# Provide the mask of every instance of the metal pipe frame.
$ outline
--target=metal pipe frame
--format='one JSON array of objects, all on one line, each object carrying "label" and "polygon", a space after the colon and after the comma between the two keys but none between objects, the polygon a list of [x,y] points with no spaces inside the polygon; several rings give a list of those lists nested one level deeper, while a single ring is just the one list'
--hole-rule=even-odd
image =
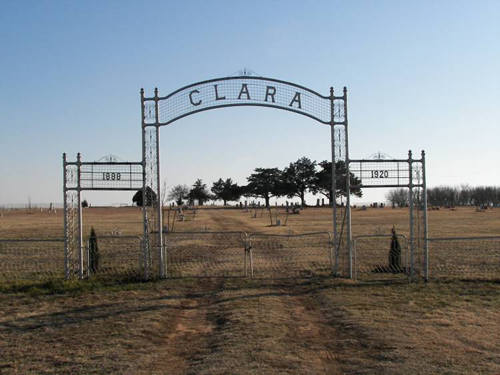
[{"label": "metal pipe frame", "polygon": [[160,129],[159,125],[158,90],[156,87],[154,91],[155,95],[154,99],[155,103],[155,109],[156,131],[156,165],[157,171],[156,175],[157,179],[157,223],[158,247],[159,269],[159,278],[166,278],[166,260],[164,256],[163,239],[162,209],[161,194],[161,188],[160,183],[161,179],[160,174],[160,140],[159,135]]},{"label": "metal pipe frame", "polygon": [[424,276],[426,282],[429,278],[429,260],[428,237],[428,228],[427,205],[427,191],[426,174],[425,155],[425,151],[422,149],[421,154],[422,171],[423,179],[423,209],[424,231]]},{"label": "metal pipe frame", "polygon": [[410,280],[413,281],[414,271],[414,229],[413,204],[414,206],[413,197],[413,166],[412,153],[410,149],[408,152],[409,174],[409,223],[410,229],[409,227],[410,235]]},{"label": "metal pipe frame", "polygon": [[66,157],[66,153],[63,153],[63,195],[64,215],[64,219],[63,217],[64,223],[64,272],[65,278],[67,281],[70,277],[69,268],[69,245],[68,241],[69,237],[68,222],[67,195],[67,175],[66,170],[67,166]]},{"label": "metal pipe frame", "polygon": [[336,175],[335,158],[335,154],[334,117],[334,91],[333,87],[330,87],[331,118],[331,123],[330,127],[331,131],[331,156],[332,162],[331,175],[332,179],[331,196],[332,209],[333,221],[333,244],[332,249],[335,253],[335,261],[333,267],[333,274],[336,275],[338,274],[338,267],[339,249],[337,245],[339,243],[337,231],[337,217],[336,194]]},{"label": "metal pipe frame", "polygon": [[147,280],[149,279],[149,236],[147,210],[145,202],[146,202],[146,148],[145,141],[146,143],[145,134],[146,130],[145,123],[144,100],[144,89],[140,89],[141,105],[141,125],[142,147],[143,180],[142,197],[143,234],[143,255],[144,275],[144,279]]},{"label": "metal pipe frame", "polygon": [[351,240],[352,235],[351,230],[351,215],[350,194],[351,196],[350,187],[350,174],[349,159],[348,136],[348,124],[347,101],[347,89],[345,86],[343,89],[344,118],[345,126],[345,150],[346,184],[346,201],[347,239],[347,244],[349,255],[349,278],[353,279],[353,258]]},{"label": "metal pipe frame", "polygon": [[78,238],[79,260],[79,278],[82,279],[84,278],[84,263],[83,265],[84,260],[83,239],[82,217],[81,194],[81,187],[80,189],[81,181],[81,155],[79,152],[77,155],[77,195],[78,217]]}]

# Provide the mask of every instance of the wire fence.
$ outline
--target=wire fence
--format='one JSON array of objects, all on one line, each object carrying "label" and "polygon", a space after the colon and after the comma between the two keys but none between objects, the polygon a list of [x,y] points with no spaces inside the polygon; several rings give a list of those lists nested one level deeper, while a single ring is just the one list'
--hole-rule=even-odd
[{"label": "wire fence", "polygon": [[[19,280],[35,280],[51,278],[64,278],[64,239],[0,239],[0,280],[12,281]],[[92,276],[103,276],[118,277],[139,276],[143,275],[144,263],[141,237],[135,236],[100,236],[97,240],[97,255],[90,256],[89,239],[85,240],[82,252],[83,275],[87,277]],[[75,254],[76,263],[80,263],[79,254]],[[76,268],[72,276],[77,277],[78,272]]]},{"label": "wire fence", "polygon": [[[304,277],[335,274],[346,277],[345,265],[349,256],[344,250],[336,251],[331,234],[326,232],[280,235],[238,232],[173,232],[164,235],[168,277],[252,277],[259,278]],[[471,279],[500,280],[500,236],[429,238],[429,279]],[[64,278],[64,239],[0,239],[0,280],[33,280],[56,277]],[[89,239],[84,241],[82,256],[83,273],[85,277],[143,277],[148,274],[145,270],[158,255],[154,251],[145,255],[142,236],[99,236],[97,240],[98,252],[97,266]],[[396,261],[391,256],[391,235],[366,235],[353,238],[353,265],[355,278],[362,280],[395,279],[405,279],[409,277],[411,264],[409,242],[405,236],[398,235],[400,254]],[[425,260],[422,256],[414,257],[415,276],[424,277]],[[155,277],[157,273],[153,269],[150,275]]]},{"label": "wire fence", "polygon": [[50,277],[64,277],[64,239],[0,239],[0,280],[7,280],[40,279]]},{"label": "wire fence", "polygon": [[484,236],[482,237],[429,238],[429,272],[431,278],[447,278],[500,280],[500,236]]}]

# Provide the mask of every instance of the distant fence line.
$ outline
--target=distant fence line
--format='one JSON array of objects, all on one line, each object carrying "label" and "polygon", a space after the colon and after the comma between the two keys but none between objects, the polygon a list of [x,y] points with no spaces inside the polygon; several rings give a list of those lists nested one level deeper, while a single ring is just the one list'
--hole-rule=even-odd
[{"label": "distant fence line", "polygon": [[[347,276],[348,256],[334,248],[331,234],[324,232],[285,235],[237,232],[173,232],[165,235],[167,262],[167,273],[169,277],[264,277],[268,278],[285,277],[304,277],[337,274],[341,276]],[[481,237],[449,237],[428,239],[429,249],[429,279],[474,279],[495,280],[500,278],[500,236],[485,236]],[[0,239],[0,280],[32,280],[64,276],[64,241],[60,239]],[[144,258],[142,237],[136,236],[99,236],[97,240],[99,257],[97,269],[93,273],[89,264],[89,246],[86,240],[83,263],[86,277],[144,277],[145,266],[150,268],[155,275],[156,254],[150,254],[148,259]],[[360,280],[387,279],[407,279],[409,275],[408,241],[403,235],[398,236],[401,248],[401,265],[396,269],[389,268],[390,235],[366,235],[353,237],[353,246],[355,277]],[[422,254],[415,254],[414,272],[417,277],[422,276],[425,266]],[[81,262],[74,255],[72,262]]]}]

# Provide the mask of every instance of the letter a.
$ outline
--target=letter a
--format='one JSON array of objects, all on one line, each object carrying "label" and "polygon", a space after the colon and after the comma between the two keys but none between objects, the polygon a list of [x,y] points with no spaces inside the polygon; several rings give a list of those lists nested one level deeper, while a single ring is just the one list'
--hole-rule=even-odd
[{"label": "letter a", "polygon": [[248,100],[251,100],[248,89],[247,84],[243,83],[239,94],[238,99],[241,99],[241,96],[244,94],[246,94]]},{"label": "letter a", "polygon": [[296,92],[292,100],[289,105],[291,107],[293,107],[293,103],[295,102],[298,103],[298,108],[301,109],[301,97],[299,92]]},{"label": "letter a", "polygon": [[199,90],[194,90],[189,93],[189,99],[192,105],[197,106],[201,104],[203,102],[200,100],[196,102],[193,101],[193,93],[195,93],[199,94]]},{"label": "letter a", "polygon": [[266,101],[267,103],[268,96],[271,97],[272,102],[275,103],[275,99],[274,97],[276,93],[276,88],[273,86],[266,86],[265,102]]}]

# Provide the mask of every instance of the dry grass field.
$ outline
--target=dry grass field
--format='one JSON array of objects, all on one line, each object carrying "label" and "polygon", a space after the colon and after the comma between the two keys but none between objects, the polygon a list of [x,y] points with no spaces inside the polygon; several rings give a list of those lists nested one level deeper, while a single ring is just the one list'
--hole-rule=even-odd
[{"label": "dry grass field", "polygon": [[[458,279],[414,283],[387,281],[353,281],[326,277],[250,278],[184,277],[151,282],[101,280],[0,283],[0,374],[495,374],[500,372],[500,286],[498,278],[487,281]],[[309,208],[296,215],[290,215],[286,226],[271,226],[267,213],[239,210],[199,209],[194,220],[176,221],[176,231],[238,231],[292,234],[330,230],[330,211],[325,208]],[[457,236],[500,235],[500,209],[479,212],[468,208],[452,210],[429,211],[430,237]],[[63,234],[61,213],[6,211],[0,216],[0,238],[60,238]],[[134,208],[91,208],[84,211],[85,234],[94,226],[99,235],[115,233],[132,236],[141,232],[141,212]],[[387,209],[353,210],[353,234],[389,234],[393,224],[404,235],[408,230],[407,210]]]},{"label": "dry grass field", "polygon": [[[198,209],[194,220],[188,214],[185,221],[175,220],[174,231],[243,231],[281,234],[331,231],[331,208],[307,208],[298,215],[289,215],[286,226],[271,226],[269,215],[265,210],[220,209],[207,207],[207,209]],[[455,208],[428,212],[430,237],[495,235],[500,235],[500,209],[491,209],[479,212],[474,208]],[[5,210],[0,218],[0,238],[63,238],[63,224],[62,209],[53,214],[35,209],[30,212],[23,210]],[[84,235],[88,235],[91,226],[94,226],[98,234],[105,235],[117,232],[123,235],[142,235],[142,218],[141,209],[134,207],[108,208],[91,207],[83,209]],[[399,233],[408,235],[408,210],[387,208],[363,210],[355,207],[352,211],[352,230],[354,235],[375,234],[373,233],[390,234],[392,226],[395,225]],[[282,207],[278,207],[278,218],[284,223],[286,216]],[[170,224],[174,217],[171,213]],[[165,213],[165,223],[167,220],[167,213]]]}]

